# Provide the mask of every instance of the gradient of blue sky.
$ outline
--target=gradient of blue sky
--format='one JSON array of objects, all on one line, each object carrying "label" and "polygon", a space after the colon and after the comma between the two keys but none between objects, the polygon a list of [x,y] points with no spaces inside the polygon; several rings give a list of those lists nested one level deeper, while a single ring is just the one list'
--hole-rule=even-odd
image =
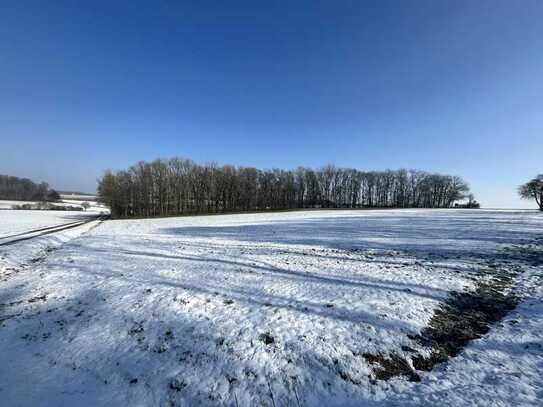
[{"label": "gradient of blue sky", "polygon": [[141,159],[180,156],[205,161],[270,168],[275,167],[318,166],[328,163],[361,169],[416,168],[463,176],[486,207],[535,207],[516,198],[516,186],[543,170],[543,1],[394,1],[213,1],[86,2],[0,1],[0,172],[47,181],[57,188],[93,191],[104,168],[121,169]]}]

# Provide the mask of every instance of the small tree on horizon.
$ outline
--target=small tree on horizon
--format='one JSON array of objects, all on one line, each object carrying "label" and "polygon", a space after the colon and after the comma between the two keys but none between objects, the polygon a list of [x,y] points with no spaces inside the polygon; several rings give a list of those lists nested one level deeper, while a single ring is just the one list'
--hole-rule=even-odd
[{"label": "small tree on horizon", "polygon": [[538,205],[540,211],[543,211],[543,174],[540,174],[525,184],[521,185],[518,189],[519,195],[524,199],[534,199]]}]

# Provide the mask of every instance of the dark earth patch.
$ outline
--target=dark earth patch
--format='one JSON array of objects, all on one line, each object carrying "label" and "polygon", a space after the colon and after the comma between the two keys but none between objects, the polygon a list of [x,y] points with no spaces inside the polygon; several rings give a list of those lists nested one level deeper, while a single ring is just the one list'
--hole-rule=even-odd
[{"label": "dark earth patch", "polygon": [[491,326],[502,319],[517,306],[518,298],[510,292],[514,284],[514,276],[509,272],[500,272],[493,270],[489,278],[478,282],[475,292],[464,293],[453,293],[441,307],[437,309],[429,323],[428,327],[422,330],[420,334],[411,338],[418,344],[426,348],[430,348],[430,356],[415,355],[412,359],[414,369],[429,371],[436,365],[458,355],[467,345],[470,341],[480,338],[490,330]]},{"label": "dark earth patch", "polygon": [[[512,292],[515,281],[515,276],[520,272],[519,269],[493,263],[481,272],[481,277],[476,280],[476,291],[463,293],[455,292],[436,310],[427,327],[422,330],[420,334],[408,337],[418,346],[408,347],[411,354],[411,363],[404,357],[393,353],[387,356],[380,354],[376,355],[366,354],[361,355],[372,365],[376,380],[387,380],[399,376],[405,376],[411,381],[420,381],[420,377],[414,370],[430,371],[437,365],[459,354],[472,340],[480,338],[490,330],[491,326],[505,317],[509,312],[515,308],[519,300]],[[425,350],[424,354],[419,351]]]},{"label": "dark earth patch", "polygon": [[268,345],[275,343],[275,339],[274,338],[270,333],[266,332],[259,335],[259,340],[265,344]]},{"label": "dark earth patch", "polygon": [[407,377],[409,381],[416,382],[420,382],[420,377],[403,357],[393,353],[388,357],[381,354],[374,355],[367,353],[361,354],[373,367],[373,372],[377,380],[388,380],[397,376],[403,376]]},{"label": "dark earth patch", "polygon": [[523,270],[523,265],[536,267],[543,264],[543,238],[538,238],[532,241],[510,246],[491,257],[472,258],[485,265],[474,279],[476,286],[475,291],[462,293],[454,292],[448,298],[435,312],[428,325],[418,335],[408,336],[412,342],[411,346],[403,345],[402,350],[410,355],[406,358],[394,353],[388,356],[367,354],[362,355],[372,366],[376,380],[387,380],[399,376],[406,376],[410,380],[421,380],[415,370],[430,371],[438,364],[446,362],[449,358],[457,356],[472,340],[480,338],[486,334],[494,324],[501,320],[516,307],[520,300],[514,293],[516,278]]}]

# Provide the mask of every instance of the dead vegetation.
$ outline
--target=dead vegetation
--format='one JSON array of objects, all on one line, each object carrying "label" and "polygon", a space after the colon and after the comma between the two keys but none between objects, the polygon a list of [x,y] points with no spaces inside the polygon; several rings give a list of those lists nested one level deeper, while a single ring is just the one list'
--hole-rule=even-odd
[{"label": "dead vegetation", "polygon": [[459,354],[467,345],[470,341],[480,338],[487,333],[494,324],[503,318],[517,306],[518,298],[511,292],[514,285],[514,277],[510,272],[493,270],[486,278],[479,280],[475,291],[466,293],[453,293],[443,305],[437,309],[428,326],[418,335],[411,338],[419,345],[431,351],[429,357],[417,353],[412,359],[413,367],[418,370],[429,371],[435,366]]},{"label": "dead vegetation", "polygon": [[380,354],[374,355],[366,353],[362,355],[372,366],[375,379],[380,380],[388,380],[394,377],[402,376],[406,377],[411,381],[420,381],[420,377],[415,371],[430,371],[437,365],[445,362],[450,358],[457,356],[471,341],[480,338],[487,333],[494,324],[498,322],[514,309],[519,301],[513,291],[515,280],[515,275],[520,272],[518,268],[513,268],[502,264],[490,263],[481,272],[480,276],[476,281],[476,287],[475,291],[465,293],[453,292],[445,302],[436,310],[427,327],[422,330],[419,335],[409,336],[413,345],[402,348],[408,353],[412,353],[411,357],[407,358],[394,353],[387,356]]},{"label": "dead vegetation", "polygon": [[416,382],[420,382],[420,377],[411,366],[406,359],[399,355],[393,353],[387,357],[381,354],[374,355],[367,353],[361,354],[372,366],[375,379],[380,380],[388,380],[394,377],[401,376],[407,377],[409,381]]}]

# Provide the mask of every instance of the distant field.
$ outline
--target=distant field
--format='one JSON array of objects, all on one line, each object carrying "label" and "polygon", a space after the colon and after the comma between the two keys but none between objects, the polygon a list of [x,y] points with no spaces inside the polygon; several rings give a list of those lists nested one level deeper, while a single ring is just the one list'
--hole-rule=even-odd
[{"label": "distant field", "polygon": [[87,218],[95,215],[94,213],[78,211],[51,211],[19,210],[0,210],[0,237],[35,229],[68,223]]},{"label": "distant field", "polygon": [[60,194],[62,200],[83,201],[97,201],[97,197],[94,195],[73,194],[72,194]]},{"label": "distant field", "polygon": [[4,200],[0,200],[0,210],[6,209],[10,209],[14,206],[12,205],[31,204],[35,204],[39,202],[33,201],[22,201]]},{"label": "distant field", "polygon": [[[63,206],[71,206],[82,207],[82,202],[87,202],[91,205],[86,211],[109,212],[109,209],[105,205],[98,203],[94,200],[90,199],[79,199],[76,197],[71,197],[74,199],[66,199],[62,198],[60,202],[53,202],[52,205]],[[0,200],[0,210],[12,209],[14,205],[37,204],[40,202],[34,201],[22,201],[4,200]]]},{"label": "distant field", "polygon": [[62,199],[62,203],[69,205],[81,206],[83,202],[87,202],[91,205],[90,206],[87,210],[88,211],[103,211],[108,212],[109,210],[106,206],[93,200],[89,200],[69,199]]},{"label": "distant field", "polygon": [[[542,214],[533,211],[440,210],[322,211],[227,215],[135,220],[111,220],[73,235],[70,241],[26,242],[0,251],[1,293],[0,326],[0,395],[5,405],[208,405],[249,406],[398,405],[414,402],[418,405],[470,405],[475,398],[482,405],[537,405],[543,383],[540,345],[543,340],[543,301],[541,259]],[[416,336],[428,335],[444,303],[489,286],[504,297],[521,303],[485,336],[470,343],[458,356],[425,371],[416,359],[432,358],[432,347]],[[0,224],[37,224],[36,214],[7,212]],[[394,362],[385,361],[406,360],[407,367]]]}]

